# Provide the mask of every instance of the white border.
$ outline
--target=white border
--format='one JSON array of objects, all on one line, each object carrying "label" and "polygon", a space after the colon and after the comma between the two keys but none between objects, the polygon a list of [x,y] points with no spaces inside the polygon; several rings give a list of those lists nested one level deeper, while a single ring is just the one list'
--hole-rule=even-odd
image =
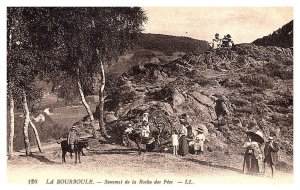
[{"label": "white border", "polygon": [[[61,189],[71,188],[74,189],[82,189],[83,186],[75,186],[70,187],[65,185],[61,186],[39,185],[35,186],[21,185],[10,185],[6,184],[6,155],[6,141],[6,92],[6,7],[9,6],[123,6],[174,7],[189,7],[194,6],[198,7],[202,6],[207,7],[271,7],[277,6],[294,7],[294,42],[298,42],[298,43],[294,43],[294,121],[294,182],[292,185],[263,185],[259,184],[255,185],[213,185],[201,184],[190,186],[183,186],[177,185],[176,188],[180,188],[197,189],[201,188],[206,189],[255,189],[296,189],[296,185],[300,185],[299,179],[299,145],[299,131],[297,128],[299,123],[298,110],[299,85],[296,83],[299,81],[299,39],[298,35],[299,31],[299,7],[296,0],[251,0],[246,1],[236,0],[213,0],[202,2],[187,0],[173,1],[175,0],[153,0],[147,1],[129,0],[123,1],[125,0],[100,0],[96,1],[82,0],[74,0],[70,1],[62,0],[49,0],[45,1],[37,0],[22,0],[18,1],[14,0],[10,1],[6,0],[1,3],[1,8],[0,12],[1,18],[0,22],[1,24],[1,49],[0,78],[1,96],[0,100],[1,126],[2,130],[0,133],[1,144],[0,142],[0,179],[1,189],[18,189],[22,188],[39,189],[53,189],[53,187]],[[175,186],[166,185],[144,186],[137,185],[107,186],[101,186],[95,185],[93,186],[84,186],[90,189],[116,188],[129,189],[136,188],[151,189],[156,188],[174,188]]]}]

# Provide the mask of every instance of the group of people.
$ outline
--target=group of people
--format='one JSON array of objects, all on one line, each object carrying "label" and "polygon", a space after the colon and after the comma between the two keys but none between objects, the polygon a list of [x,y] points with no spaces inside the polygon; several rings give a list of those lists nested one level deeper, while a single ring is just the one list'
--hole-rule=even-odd
[{"label": "group of people", "polygon": [[[267,169],[270,168],[271,170],[271,177],[273,177],[275,172],[275,165],[278,160],[278,156],[277,152],[279,151],[278,143],[277,143],[272,135],[265,144],[264,137],[262,132],[258,130],[257,132],[249,131],[246,132],[247,138],[243,146],[246,150],[245,149],[243,168],[244,173],[251,174],[266,174]],[[172,133],[171,139],[173,148],[173,154],[176,155],[186,156],[189,153],[193,153],[197,155],[204,153],[204,143],[206,138],[203,129],[200,127],[195,129],[195,133],[194,133],[191,125],[181,125],[181,127],[178,131],[174,129]],[[149,138],[151,135],[149,124],[149,116],[148,112],[143,114],[141,129],[142,133],[142,137]],[[76,126],[72,126],[69,132],[67,141],[70,146],[71,150],[73,150],[75,144],[78,139],[78,133],[76,129]]]},{"label": "group of people", "polygon": [[247,139],[243,146],[246,149],[244,157],[243,169],[244,173],[251,174],[267,174],[268,169],[271,169],[271,177],[273,177],[275,172],[275,164],[277,163],[278,159],[278,153],[279,149],[278,145],[275,141],[274,137],[270,136],[268,139],[268,141],[264,144],[264,140],[263,135],[261,131],[257,131],[255,134],[253,131],[248,131],[247,134]]},{"label": "group of people", "polygon": [[219,34],[217,33],[216,32],[215,37],[212,41],[211,46],[214,49],[224,48],[228,48],[230,49],[234,46],[234,42],[232,41],[231,36],[230,34],[225,35],[223,39],[221,39]]},{"label": "group of people", "polygon": [[173,154],[176,155],[178,154],[182,156],[186,156],[188,154],[190,149],[196,154],[203,154],[204,150],[204,146],[205,136],[202,128],[197,128],[196,130],[197,134],[195,136],[192,130],[191,126],[185,127],[187,126],[182,125],[178,135],[175,129],[172,133],[172,138]]}]

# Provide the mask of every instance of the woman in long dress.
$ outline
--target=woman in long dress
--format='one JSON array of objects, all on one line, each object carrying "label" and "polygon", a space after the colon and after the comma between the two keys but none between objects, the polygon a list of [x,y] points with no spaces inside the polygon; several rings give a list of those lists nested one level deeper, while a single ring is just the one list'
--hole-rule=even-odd
[{"label": "woman in long dress", "polygon": [[246,148],[244,159],[243,169],[244,173],[251,174],[258,174],[260,171],[259,164],[259,160],[262,155],[262,151],[258,143],[258,142],[252,140],[251,138],[252,137],[248,135],[247,141],[244,143],[243,147]]},{"label": "woman in long dress", "polygon": [[188,144],[186,136],[187,136],[187,130],[185,126],[182,126],[182,129],[180,130],[179,145],[178,150],[179,148],[178,153],[178,154],[182,156],[186,156],[188,153]]}]

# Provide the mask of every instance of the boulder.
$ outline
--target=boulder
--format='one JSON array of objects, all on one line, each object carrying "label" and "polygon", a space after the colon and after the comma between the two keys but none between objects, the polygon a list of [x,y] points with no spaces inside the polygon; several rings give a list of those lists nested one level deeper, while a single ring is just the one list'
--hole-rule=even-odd
[{"label": "boulder", "polygon": [[175,89],[173,96],[173,103],[174,107],[176,107],[180,105],[185,101],[185,97],[180,93],[176,90]]},{"label": "boulder", "polygon": [[198,92],[195,91],[190,94],[198,101],[198,102],[210,107],[213,107],[214,105],[214,104],[213,100],[205,95],[202,94]]},{"label": "boulder", "polygon": [[106,123],[110,123],[115,121],[119,119],[115,116],[115,112],[108,112],[105,116],[105,121]]}]

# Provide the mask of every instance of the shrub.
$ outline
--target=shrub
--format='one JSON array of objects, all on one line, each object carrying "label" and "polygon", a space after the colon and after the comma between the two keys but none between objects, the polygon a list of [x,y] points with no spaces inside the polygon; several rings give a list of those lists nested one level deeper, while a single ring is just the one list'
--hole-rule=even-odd
[{"label": "shrub", "polygon": [[231,104],[232,102],[235,106],[240,107],[246,106],[250,104],[252,104],[248,101],[243,99],[238,98],[236,99],[231,99]]},{"label": "shrub", "polygon": [[271,78],[265,75],[257,74],[248,74],[246,75],[241,77],[240,80],[244,83],[250,86],[257,87],[258,87],[265,90],[266,89],[272,89],[274,86],[274,80]]}]

